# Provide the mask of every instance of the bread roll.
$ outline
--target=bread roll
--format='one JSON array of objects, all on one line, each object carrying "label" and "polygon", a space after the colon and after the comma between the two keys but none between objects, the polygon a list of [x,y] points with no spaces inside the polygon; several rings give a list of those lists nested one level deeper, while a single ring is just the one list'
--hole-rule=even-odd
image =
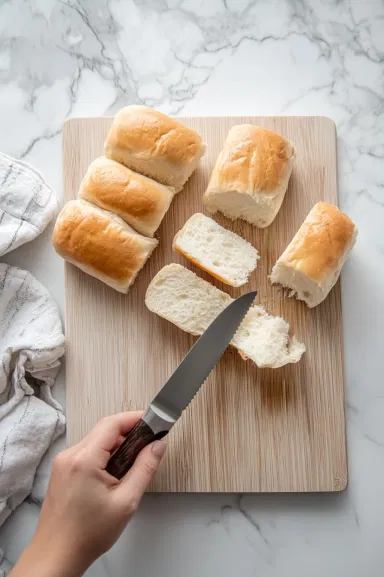
[{"label": "bread roll", "polygon": [[197,213],[190,218],[176,235],[173,242],[173,249],[219,280],[226,284],[236,287],[244,285],[248,280],[251,273],[257,266],[258,252],[251,244],[236,234],[224,228],[205,215]]},{"label": "bread roll", "polygon": [[357,238],[357,228],[348,216],[332,205],[324,202],[319,202],[314,206],[291,242],[278,260],[273,268],[271,276],[271,282],[280,284],[291,289],[290,296],[294,296],[303,301],[311,308],[316,306],[324,300],[338,279],[342,268]]},{"label": "bread roll", "polygon": [[142,175],[136,173],[115,161],[104,157],[101,157],[92,162],[80,186],[79,197],[104,209],[114,212],[138,232],[149,237],[153,237],[170,205],[175,191]]},{"label": "bread roll", "polygon": [[[233,300],[229,295],[221,291],[192,272],[178,264],[170,264],[161,269],[151,282],[147,290],[145,301],[148,309],[174,324],[183,330],[194,335],[201,335],[213,321]],[[243,359],[251,359],[258,367],[278,368],[288,363],[297,363],[305,351],[305,346],[293,337],[289,338],[289,325],[283,318],[270,316],[262,307],[252,306],[239,328],[231,343],[239,352]]]},{"label": "bread roll", "polygon": [[205,146],[201,137],[197,132],[166,115],[144,106],[131,105],[124,108],[116,115],[105,143],[104,150],[106,156],[120,163],[165,185],[173,187],[178,193],[181,189],[196,168],[205,151]]},{"label": "bread roll", "polygon": [[295,152],[293,144],[282,136],[259,126],[245,124],[232,127],[229,133],[223,149],[216,162],[206,191],[203,196],[203,200],[208,210],[212,213],[219,211],[231,219],[243,219],[260,228],[264,228],[271,224],[278,212],[284,199],[292,169]]},{"label": "bread roll", "polygon": [[157,240],[144,237],[137,233],[118,216],[94,206],[82,200],[75,200],[67,203],[62,210],[57,219],[53,234],[53,244],[59,255],[85,272],[98,279],[120,292],[127,293],[130,286],[158,243]]}]

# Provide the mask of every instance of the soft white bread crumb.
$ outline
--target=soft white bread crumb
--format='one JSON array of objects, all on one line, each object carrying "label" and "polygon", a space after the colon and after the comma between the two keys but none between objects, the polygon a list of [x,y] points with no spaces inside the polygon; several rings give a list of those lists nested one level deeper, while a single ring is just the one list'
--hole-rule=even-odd
[{"label": "soft white bread crumb", "polygon": [[190,218],[176,235],[173,242],[173,249],[222,282],[235,287],[243,286],[248,280],[251,273],[257,267],[258,252],[250,243],[234,233],[224,228],[208,217],[198,212]]},{"label": "soft white bread crumb", "polygon": [[[213,321],[233,300],[230,296],[199,277],[192,272],[178,264],[170,264],[161,269],[151,282],[147,290],[145,301],[148,309],[176,325],[183,330],[194,335],[201,335]],[[236,348],[244,359],[249,358],[260,367],[278,368],[286,364],[298,362],[305,351],[305,346],[294,338],[289,338],[289,325],[284,319],[268,315],[262,307],[253,306],[247,314],[231,343]]]},{"label": "soft white bread crumb", "polygon": [[347,259],[350,252],[356,241],[358,230],[349,217],[333,205],[319,201],[313,208],[289,245],[274,266],[271,275],[271,282],[280,284],[291,289],[290,296],[296,296],[299,300],[303,300],[311,308],[316,306],[324,300],[338,280],[341,270]]}]

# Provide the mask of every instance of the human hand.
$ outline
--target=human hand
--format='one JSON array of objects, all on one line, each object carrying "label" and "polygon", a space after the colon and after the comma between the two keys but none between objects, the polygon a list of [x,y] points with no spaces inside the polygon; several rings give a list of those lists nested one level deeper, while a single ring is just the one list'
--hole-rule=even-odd
[{"label": "human hand", "polygon": [[[166,448],[165,441],[156,441],[144,449],[137,458],[133,466],[124,478],[119,481],[105,470],[111,454],[120,444],[142,415],[142,412],[130,412],[108,417],[101,420],[83,440],[73,447],[58,454],[54,461],[51,477],[37,529],[29,548],[28,575],[31,576],[31,569],[34,565],[30,555],[34,552],[38,559],[45,558],[45,566],[50,561],[55,570],[54,576],[81,575],[94,560],[110,548],[118,538],[136,509],[145,490],[155,473]],[[36,575],[45,576],[44,568],[37,568]],[[15,577],[25,574],[17,571],[18,565],[11,574]]]}]

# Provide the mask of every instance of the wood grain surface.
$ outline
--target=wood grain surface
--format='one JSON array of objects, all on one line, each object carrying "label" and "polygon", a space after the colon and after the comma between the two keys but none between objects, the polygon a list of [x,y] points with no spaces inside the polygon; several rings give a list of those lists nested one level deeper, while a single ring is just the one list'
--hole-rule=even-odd
[{"label": "wood grain surface", "polygon": [[[147,310],[144,303],[145,291],[151,279],[167,263],[180,262],[234,297],[252,289],[258,290],[258,301],[272,314],[282,316],[291,323],[292,331],[308,348],[300,363],[277,369],[259,369],[250,361],[244,362],[235,350],[227,351],[212,374],[169,435],[169,449],[150,490],[177,492],[268,492],[339,491],[346,487],[347,477],[341,297],[339,282],[324,303],[312,310],[294,299],[283,298],[282,290],[269,284],[268,276],[275,261],[292,238],[313,205],[320,200],[337,203],[336,131],[333,121],[320,117],[224,117],[220,118],[183,118],[184,122],[201,133],[208,145],[207,154],[183,191],[177,195],[158,232],[159,245],[127,295],[122,295],[66,263],[67,404],[69,444],[78,441],[101,417],[118,411],[144,408],[182,360],[195,339]],[[250,282],[239,290],[225,286],[172,252],[172,238],[191,215],[203,209],[201,198],[216,158],[232,125],[245,122],[256,123],[281,133],[293,141],[298,152],[288,191],[280,212],[270,227],[261,230],[241,221],[232,222],[220,215],[215,217],[218,222],[244,237],[258,248],[261,258]],[[64,126],[63,145],[64,186],[66,200],[76,197],[80,182],[90,162],[103,153],[103,143],[111,122],[110,118],[70,119]]]}]

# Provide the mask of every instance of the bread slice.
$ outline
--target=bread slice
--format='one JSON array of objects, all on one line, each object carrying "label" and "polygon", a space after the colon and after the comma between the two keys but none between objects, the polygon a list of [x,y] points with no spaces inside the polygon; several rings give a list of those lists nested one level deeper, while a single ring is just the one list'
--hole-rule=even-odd
[{"label": "bread slice", "polygon": [[281,206],[286,192],[294,161],[295,149],[292,143],[282,136],[259,126],[244,124],[232,127],[229,132],[222,151],[219,155],[214,168],[206,191],[203,196],[203,201],[209,212],[214,213],[219,211],[231,219],[243,219],[260,228],[268,227],[276,216]]},{"label": "bread slice", "polygon": [[[199,277],[192,272],[178,264],[170,264],[161,269],[151,282],[147,290],[145,301],[148,309],[176,325],[183,330],[194,335],[201,335],[213,321],[233,300],[230,296]],[[293,337],[289,338],[289,325],[283,318],[270,316],[262,307],[253,306],[247,314],[231,343],[239,352],[243,359],[249,358],[259,367],[277,368],[289,363],[297,363],[305,351],[305,346]]]},{"label": "bread slice", "polygon": [[296,296],[299,300],[303,300],[311,308],[316,306],[324,300],[338,280],[342,268],[348,256],[356,241],[358,231],[352,220],[335,206],[324,202],[319,202],[314,206],[291,242],[274,266],[270,278],[272,283],[277,283],[291,289],[289,296]]},{"label": "bread slice", "polygon": [[132,170],[147,176],[167,186],[173,187],[176,192],[180,191],[197,166],[200,159],[205,153],[205,145],[201,137],[197,132],[181,123],[177,120],[155,110],[141,105],[130,105],[120,110],[115,117],[104,145],[105,156],[125,165]]},{"label": "bread slice", "polygon": [[83,200],[75,200],[67,203],[58,216],[53,233],[53,245],[59,255],[88,274],[100,280],[120,292],[127,293],[134,280],[158,243],[157,239],[147,238],[140,235],[119,217],[112,213],[99,208]]},{"label": "bread slice", "polygon": [[257,267],[258,252],[250,243],[234,233],[224,228],[208,217],[198,212],[190,218],[176,235],[173,242],[173,249],[222,282],[235,287],[243,286],[248,280],[251,273]]},{"label": "bread slice", "polygon": [[174,190],[159,183],[147,177],[132,171],[123,165],[105,157],[99,157],[91,163],[81,183],[78,197],[102,208],[115,213],[122,218],[138,232],[144,236],[153,237],[163,218],[168,210],[174,195]]}]

